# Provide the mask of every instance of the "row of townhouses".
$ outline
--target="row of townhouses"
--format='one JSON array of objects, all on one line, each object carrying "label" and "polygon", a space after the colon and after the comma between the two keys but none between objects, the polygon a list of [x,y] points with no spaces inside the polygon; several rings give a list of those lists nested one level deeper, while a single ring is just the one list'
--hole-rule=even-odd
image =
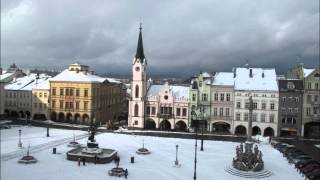
[{"label": "row of townhouses", "polygon": [[33,73],[25,74],[13,64],[6,72],[1,73],[0,77],[1,87],[1,112],[2,116],[13,118],[19,118],[39,120],[44,120],[49,119],[53,121],[62,122],[84,124],[88,124],[92,123],[99,124],[111,124],[119,120],[124,117],[127,110],[126,101],[126,89],[124,85],[116,79],[100,77],[94,74],[90,70],[88,66],[77,63],[69,65],[69,67],[54,77],[51,77],[45,74],[39,74]]},{"label": "row of townhouses", "polygon": [[157,129],[164,130],[186,130],[199,124],[208,131],[218,133],[223,133],[245,135],[248,130],[249,110],[249,97],[253,98],[252,129],[253,135],[259,134],[267,136],[297,136],[320,137],[320,113],[319,105],[320,101],[319,74],[319,69],[306,69],[301,64],[289,70],[286,77],[278,77],[274,68],[254,68],[247,64],[243,67],[236,67],[230,72],[216,72],[211,74],[206,72],[201,72],[197,75],[193,76],[189,84],[184,85],[154,84],[148,76],[148,65],[143,48],[142,33],[140,28],[136,54],[133,60],[132,65],[131,98],[130,96],[128,115],[128,126],[132,128]]}]

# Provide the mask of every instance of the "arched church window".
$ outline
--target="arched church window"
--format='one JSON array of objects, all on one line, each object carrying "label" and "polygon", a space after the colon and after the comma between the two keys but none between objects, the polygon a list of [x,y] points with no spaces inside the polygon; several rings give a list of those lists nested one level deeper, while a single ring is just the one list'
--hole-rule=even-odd
[{"label": "arched church window", "polygon": [[134,116],[138,116],[138,113],[139,109],[138,104],[135,104],[134,111]]},{"label": "arched church window", "polygon": [[136,85],[135,90],[135,97],[138,98],[139,96],[139,87],[140,86]]}]

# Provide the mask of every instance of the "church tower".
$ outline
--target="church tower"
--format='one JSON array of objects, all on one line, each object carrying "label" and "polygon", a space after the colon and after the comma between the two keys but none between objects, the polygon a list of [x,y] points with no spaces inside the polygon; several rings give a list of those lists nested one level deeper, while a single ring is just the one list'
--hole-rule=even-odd
[{"label": "church tower", "polygon": [[136,54],[133,60],[132,67],[132,72],[131,91],[131,95],[129,103],[128,118],[128,127],[139,128],[143,128],[144,126],[144,104],[145,98],[144,100],[147,90],[147,74],[146,70],[147,66],[147,61],[144,54],[142,36],[142,30],[141,25],[140,23],[138,43]]}]

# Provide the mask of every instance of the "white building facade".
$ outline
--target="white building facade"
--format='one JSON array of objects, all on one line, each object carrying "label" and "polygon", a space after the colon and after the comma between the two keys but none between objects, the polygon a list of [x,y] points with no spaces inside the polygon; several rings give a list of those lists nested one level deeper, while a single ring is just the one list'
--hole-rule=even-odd
[{"label": "white building facade", "polygon": [[140,29],[136,54],[133,60],[132,67],[131,96],[130,96],[128,114],[128,127],[133,128],[155,129],[168,130],[174,129],[185,130],[187,129],[189,122],[189,87],[185,86],[170,86],[167,82],[163,85],[152,85],[151,80],[147,81],[147,61],[144,54],[141,27]]},{"label": "white building facade", "polygon": [[243,68],[236,68],[234,71],[235,86],[234,97],[234,114],[233,133],[239,135],[243,135],[247,134],[248,130],[249,110],[248,111],[249,103],[249,97],[252,96],[254,109],[252,116],[252,135],[260,134],[266,136],[277,136],[278,129],[278,99],[279,95],[278,90],[278,86],[276,76],[275,69],[269,69],[253,68],[249,67]]},{"label": "white building facade", "polygon": [[4,101],[5,105],[5,114],[6,114],[11,117],[16,118],[25,118],[30,119],[32,114],[31,115],[32,109],[32,88],[43,81],[47,80],[50,77],[44,74],[39,75],[35,74],[29,74],[29,75],[13,80],[12,82],[8,84],[4,87],[5,95]]},{"label": "white building facade", "polygon": [[189,87],[183,86],[169,85],[167,82],[163,85],[151,85],[147,93],[145,101],[146,110],[145,113],[145,127],[143,128],[149,129],[153,129],[157,128],[161,130],[169,130],[174,129],[183,131],[187,129],[189,122]]},{"label": "white building facade", "polygon": [[144,55],[143,48],[142,36],[141,27],[140,29],[138,43],[137,51],[132,64],[132,71],[131,92],[131,96],[129,101],[128,120],[128,127],[137,128],[144,128],[144,121],[145,113],[144,115],[145,107],[145,101],[147,90],[147,61]]}]

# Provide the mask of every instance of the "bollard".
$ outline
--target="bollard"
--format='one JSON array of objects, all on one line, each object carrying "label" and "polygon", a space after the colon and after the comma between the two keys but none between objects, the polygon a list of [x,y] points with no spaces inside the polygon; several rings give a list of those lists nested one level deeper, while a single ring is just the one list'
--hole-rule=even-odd
[{"label": "bollard", "polygon": [[132,156],[131,159],[131,163],[134,163],[134,156]]},{"label": "bollard", "polygon": [[56,148],[53,148],[53,154],[56,154]]}]

